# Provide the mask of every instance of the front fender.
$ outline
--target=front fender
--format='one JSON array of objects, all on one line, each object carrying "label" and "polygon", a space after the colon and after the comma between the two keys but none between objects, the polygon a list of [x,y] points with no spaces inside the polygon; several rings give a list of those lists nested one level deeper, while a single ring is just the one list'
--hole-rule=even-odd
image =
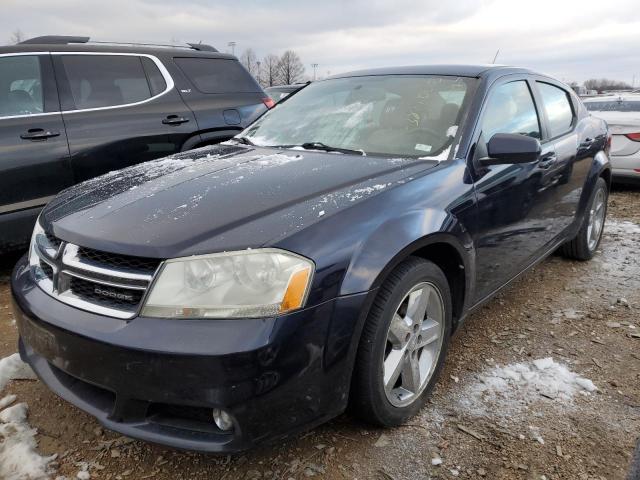
[{"label": "front fender", "polygon": [[377,288],[394,268],[408,256],[432,244],[442,243],[452,246],[458,253],[460,262],[465,271],[467,299],[472,288],[472,280],[475,274],[474,267],[475,250],[472,239],[467,228],[452,213],[435,209],[426,209],[418,211],[411,211],[383,223],[359,245],[353,255],[341,286],[340,295],[347,295]]}]

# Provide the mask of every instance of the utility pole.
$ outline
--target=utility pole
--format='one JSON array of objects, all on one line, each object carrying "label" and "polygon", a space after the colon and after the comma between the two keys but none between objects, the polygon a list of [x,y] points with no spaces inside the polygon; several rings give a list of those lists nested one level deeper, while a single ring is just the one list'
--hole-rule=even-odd
[{"label": "utility pole", "polygon": [[235,56],[235,50],[236,42],[234,41],[230,41],[232,42],[228,42],[228,47],[232,48],[231,49],[231,54]]},{"label": "utility pole", "polygon": [[316,78],[316,70],[319,65],[318,63],[312,63],[311,65],[313,69],[313,79],[315,82]]}]

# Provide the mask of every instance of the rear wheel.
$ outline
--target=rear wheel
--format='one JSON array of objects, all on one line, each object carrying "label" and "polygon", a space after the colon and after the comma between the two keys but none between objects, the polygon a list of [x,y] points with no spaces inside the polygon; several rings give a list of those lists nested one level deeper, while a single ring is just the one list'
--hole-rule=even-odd
[{"label": "rear wheel", "polygon": [[604,228],[607,210],[608,188],[606,181],[601,176],[597,181],[584,217],[582,225],[578,233],[575,238],[561,246],[560,251],[565,257],[580,260],[590,260],[594,255],[600,243]]},{"label": "rear wheel", "polygon": [[451,331],[451,293],[444,273],[433,263],[416,257],[410,257],[395,269],[381,287],[365,325],[359,348],[351,400],[355,412],[364,420],[383,426],[395,426],[401,424],[416,413],[424,404],[442,366],[448,345]]}]

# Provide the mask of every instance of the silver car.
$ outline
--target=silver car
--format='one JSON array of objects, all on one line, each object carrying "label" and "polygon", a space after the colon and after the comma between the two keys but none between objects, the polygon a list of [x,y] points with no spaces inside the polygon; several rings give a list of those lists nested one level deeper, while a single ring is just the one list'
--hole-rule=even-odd
[{"label": "silver car", "polygon": [[595,116],[604,119],[609,125],[609,130],[612,135],[612,143],[610,153],[614,179],[618,181],[635,181],[640,182],[640,93],[623,93],[587,98],[583,99],[585,106]]}]

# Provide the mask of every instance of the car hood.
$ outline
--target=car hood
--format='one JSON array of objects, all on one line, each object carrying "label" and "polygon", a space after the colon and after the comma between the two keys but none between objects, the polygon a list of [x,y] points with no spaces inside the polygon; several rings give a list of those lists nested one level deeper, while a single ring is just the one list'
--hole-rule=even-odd
[{"label": "car hood", "polygon": [[424,171],[437,165],[437,161],[337,154],[315,151],[287,150],[230,145],[218,145],[194,150],[109,173],[65,190],[46,206],[41,217],[44,227],[61,239],[87,247],[119,253],[159,258],[175,257],[217,251],[258,247],[271,243],[311,224],[325,220],[339,211],[400,184]]}]

